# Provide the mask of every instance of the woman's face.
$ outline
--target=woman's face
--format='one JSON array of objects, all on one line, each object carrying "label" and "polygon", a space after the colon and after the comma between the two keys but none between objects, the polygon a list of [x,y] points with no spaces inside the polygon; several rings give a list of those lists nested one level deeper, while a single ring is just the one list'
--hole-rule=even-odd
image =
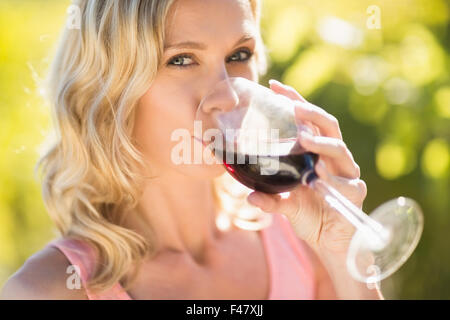
[{"label": "woman's face", "polygon": [[219,164],[207,164],[202,159],[202,164],[175,164],[172,160],[172,149],[181,143],[179,139],[172,141],[171,136],[175,130],[183,128],[189,131],[192,159],[195,145],[204,151],[203,145],[192,138],[194,134],[194,123],[196,110],[203,96],[208,93],[216,83],[228,77],[242,77],[258,82],[258,77],[256,59],[253,55],[259,31],[254,21],[248,0],[178,0],[170,10],[166,26],[165,51],[157,74],[150,88],[140,100],[136,113],[134,136],[149,165],[151,175],[159,175],[164,172],[175,170],[179,173],[200,179],[213,178],[223,173],[225,169]]}]

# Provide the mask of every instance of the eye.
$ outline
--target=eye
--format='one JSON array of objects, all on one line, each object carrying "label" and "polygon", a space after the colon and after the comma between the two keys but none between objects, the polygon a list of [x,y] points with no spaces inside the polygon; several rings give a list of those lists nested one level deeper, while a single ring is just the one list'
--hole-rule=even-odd
[{"label": "eye", "polygon": [[[169,67],[186,68],[195,66],[197,63],[192,62],[193,60],[193,56],[189,54],[181,54],[172,58],[168,61],[166,65]],[[227,62],[240,62],[244,63],[252,57],[253,53],[250,49],[246,48],[242,49],[240,49],[227,59]],[[190,64],[186,64],[186,59],[187,61],[191,60]]]},{"label": "eye", "polygon": [[190,64],[186,65],[182,63],[185,62],[185,59],[192,60],[193,60],[191,55],[187,54],[181,54],[172,58],[167,64],[169,66],[182,67],[190,67],[194,64]]},{"label": "eye", "polygon": [[244,62],[248,60],[252,57],[253,53],[248,49],[240,49],[229,58],[229,61],[235,62],[236,61]]}]

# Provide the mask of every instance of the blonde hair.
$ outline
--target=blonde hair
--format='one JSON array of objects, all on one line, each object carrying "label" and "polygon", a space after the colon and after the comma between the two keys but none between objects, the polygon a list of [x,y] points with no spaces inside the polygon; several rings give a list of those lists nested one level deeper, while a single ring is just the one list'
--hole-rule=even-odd
[{"label": "blonde hair", "polygon": [[[135,232],[123,227],[123,212],[136,206],[144,179],[139,173],[144,167],[143,157],[132,141],[134,111],[139,99],[146,91],[156,73],[163,52],[165,19],[174,0],[143,0],[97,1],[82,0],[75,3],[80,8],[82,23],[79,30],[65,28],[57,47],[47,80],[47,90],[56,132],[56,141],[38,161],[35,169],[42,168],[42,193],[45,205],[61,236],[88,241],[98,254],[98,263],[88,282],[89,291],[101,291],[107,289],[120,280],[127,290],[137,274],[137,268],[131,277],[126,276],[132,265],[154,250],[154,245]],[[263,213],[244,203],[248,190],[224,175],[213,181],[216,201],[231,220],[242,223]],[[260,37],[255,52],[259,75],[267,71],[267,52]],[[249,0],[256,23],[259,29],[261,9],[259,0]]]}]

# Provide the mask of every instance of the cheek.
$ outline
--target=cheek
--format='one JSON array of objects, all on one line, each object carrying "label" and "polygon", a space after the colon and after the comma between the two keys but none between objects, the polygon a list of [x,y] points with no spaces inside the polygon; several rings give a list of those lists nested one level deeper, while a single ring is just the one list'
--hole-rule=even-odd
[{"label": "cheek", "polygon": [[[170,105],[151,103],[147,100],[143,99],[136,111],[135,125],[133,135],[139,149],[143,154],[150,167],[151,174],[158,174],[158,172],[169,171],[173,170],[196,179],[211,179],[226,172],[222,165],[217,164],[213,165],[206,164],[202,165],[194,164],[177,164],[172,160],[173,150],[177,154],[176,150],[179,150],[180,144],[180,137],[172,141],[171,137],[173,132],[177,129],[185,129],[193,135],[194,129],[194,118],[195,114],[194,110],[181,110],[180,105],[176,106],[171,110]],[[203,155],[204,149],[201,143],[191,138],[188,144],[190,146],[191,162],[195,151],[200,151]]]},{"label": "cheek", "polygon": [[194,119],[195,115],[195,102],[190,103],[188,98],[183,98],[183,93],[173,94],[171,95],[154,89],[154,92],[159,92],[158,95],[148,93],[142,97],[136,110],[135,118],[134,137],[139,146],[141,151],[153,160],[166,161],[170,158],[171,151],[178,141],[171,141],[172,133],[177,129],[183,128],[193,132]]}]

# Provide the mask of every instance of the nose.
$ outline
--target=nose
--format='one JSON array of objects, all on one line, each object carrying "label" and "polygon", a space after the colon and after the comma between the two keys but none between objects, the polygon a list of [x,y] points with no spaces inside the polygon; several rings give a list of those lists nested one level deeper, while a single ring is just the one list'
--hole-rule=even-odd
[{"label": "nose", "polygon": [[239,101],[238,95],[233,87],[229,76],[226,75],[219,80],[220,81],[215,81],[207,94],[203,98],[201,102],[201,108],[204,113],[212,113],[217,112],[221,113],[230,111],[238,105]]}]

